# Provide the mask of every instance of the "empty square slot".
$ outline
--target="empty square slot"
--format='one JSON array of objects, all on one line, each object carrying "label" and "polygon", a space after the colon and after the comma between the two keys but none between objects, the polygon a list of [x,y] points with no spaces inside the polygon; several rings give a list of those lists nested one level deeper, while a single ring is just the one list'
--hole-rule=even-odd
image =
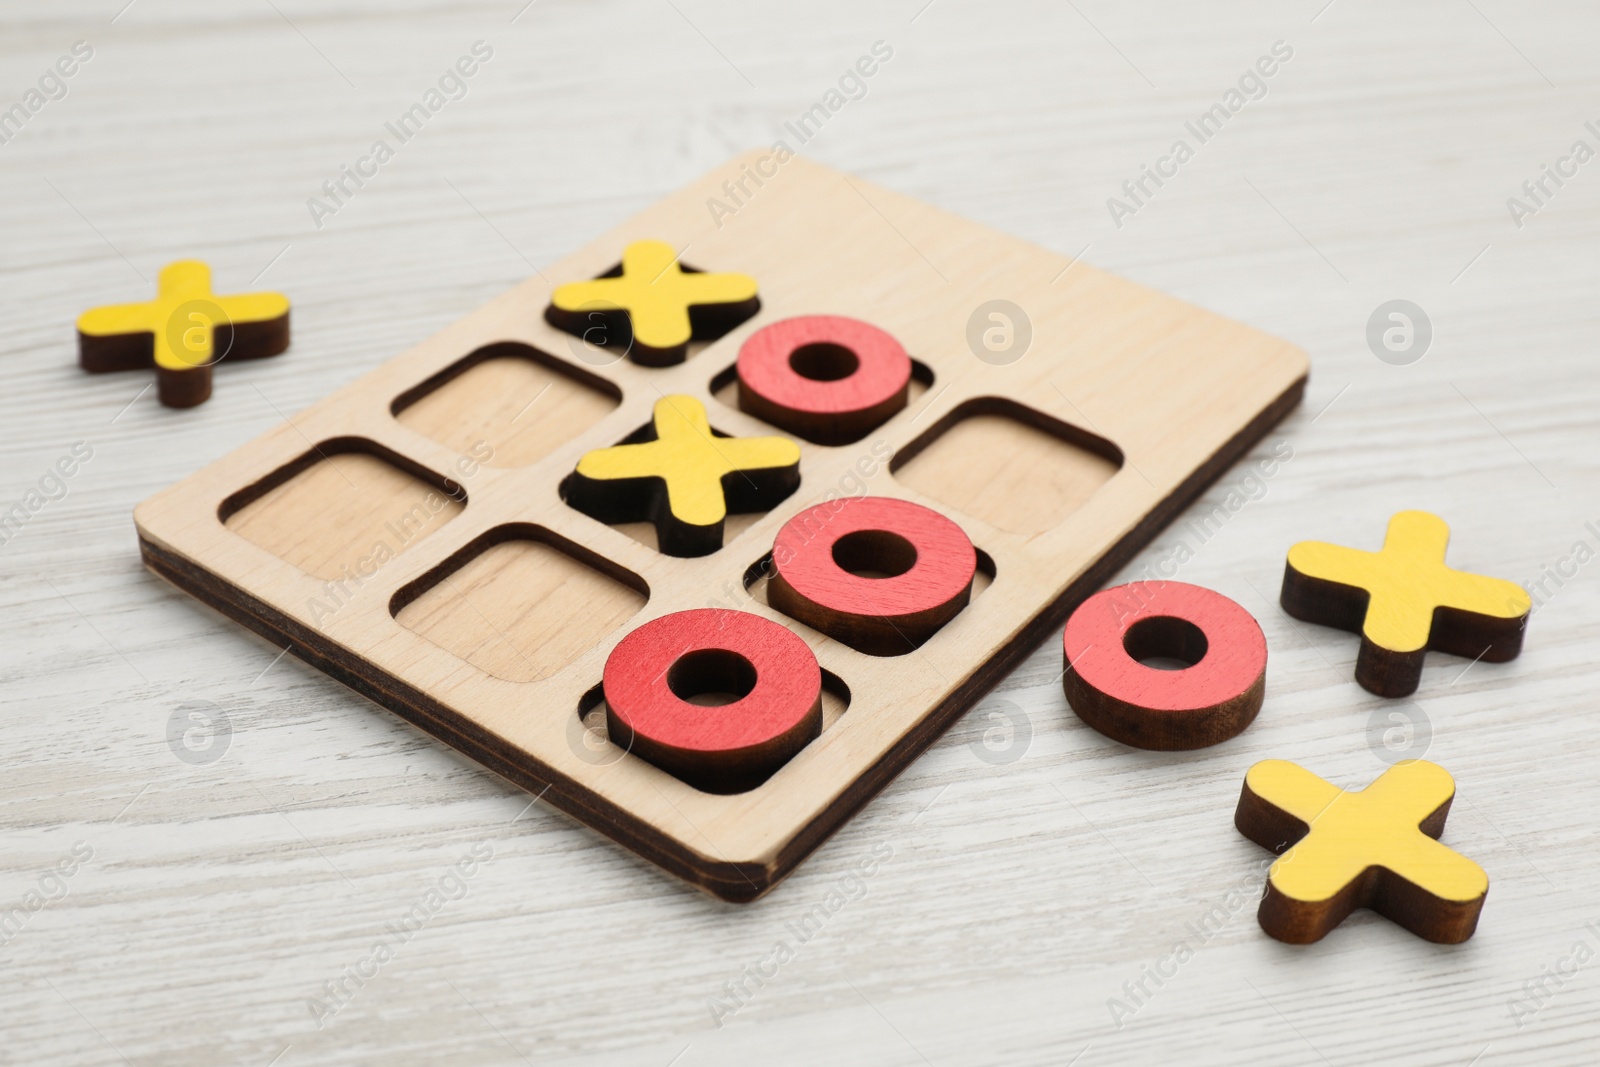
[{"label": "empty square slot", "polygon": [[1030,536],[1052,529],[1083,505],[1123,466],[1123,453],[1113,442],[1012,401],[987,396],[963,403],[897,454],[889,467],[897,481],[956,510],[1013,533]]},{"label": "empty square slot", "polygon": [[395,399],[391,412],[404,425],[466,455],[481,456],[487,449],[489,466],[510,467],[532,464],[593,425],[620,404],[621,392],[615,385],[525,344],[506,342],[485,346]]},{"label": "empty square slot", "polygon": [[466,503],[465,489],[370,441],[354,438],[327,440],[253,485],[230,496],[219,509],[219,518],[229,529],[315,577],[364,585],[388,562],[457,516]]},{"label": "empty square slot", "polygon": [[[568,747],[579,759],[592,765],[605,766],[626,759],[638,759],[610,740],[607,722],[608,711],[602,685],[597,683],[580,698],[576,712],[570,719],[567,730]],[[821,690],[822,722],[820,737],[825,735],[844,715],[851,703],[851,693],[845,682],[835,674],[823,669]],[[691,702],[713,708],[726,700],[691,698]]]},{"label": "empty square slot", "polygon": [[441,565],[397,592],[389,607],[400,624],[487,673],[509,681],[528,682],[550,677],[590,650],[639,611],[648,600],[648,588],[640,577],[542,528],[528,525],[499,526],[461,549]]}]

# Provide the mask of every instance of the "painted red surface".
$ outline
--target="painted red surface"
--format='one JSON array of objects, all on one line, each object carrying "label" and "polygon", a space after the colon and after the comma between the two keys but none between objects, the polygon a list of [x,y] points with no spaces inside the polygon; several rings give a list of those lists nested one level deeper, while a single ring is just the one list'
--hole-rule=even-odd
[{"label": "painted red surface", "polygon": [[[1266,639],[1254,617],[1235,601],[1211,590],[1178,581],[1136,583],[1104,590],[1083,602],[1066,623],[1064,638],[1066,660],[1087,685],[1118,702],[1155,712],[1180,712],[1213,707],[1240,697],[1254,686],[1266,667],[1267,653]],[[1200,661],[1184,670],[1160,670],[1134,660],[1123,643],[1129,629],[1143,619],[1173,616],[1190,622],[1206,636],[1207,649]]]},{"label": "painted red surface", "polygon": [[[741,347],[736,367],[742,388],[751,390],[770,403],[795,412],[817,415],[841,415],[869,410],[889,402],[906,389],[911,373],[911,362],[903,347],[890,334],[865,322],[843,316],[809,315],[778,321],[751,335]],[[792,368],[789,357],[798,349],[811,344],[834,344],[852,351],[859,362],[855,372],[833,381],[818,381],[803,376]]]},{"label": "painted red surface", "polygon": [[[892,618],[936,611],[964,593],[972,582],[976,567],[976,551],[964,531],[950,519],[915,502],[883,497],[841,498],[798,513],[778,532],[772,556],[776,570],[800,597],[827,610],[854,616]],[[862,531],[885,531],[907,540],[916,551],[916,562],[903,574],[882,578],[860,577],[842,568],[834,558],[833,547],[844,536]]]},{"label": "painted red surface", "polygon": [[[783,625],[746,612],[707,608],[678,612],[650,621],[626,635],[607,658],[602,684],[609,712],[642,741],[692,758],[694,754],[734,755],[746,751],[759,751],[795,734],[819,706],[822,679],[819,664],[806,642]],[[732,703],[714,707],[695,705],[675,695],[668,683],[668,672],[682,656],[701,650],[720,650],[740,655],[755,668],[756,680],[752,691]],[[814,731],[799,741],[801,747]]]}]

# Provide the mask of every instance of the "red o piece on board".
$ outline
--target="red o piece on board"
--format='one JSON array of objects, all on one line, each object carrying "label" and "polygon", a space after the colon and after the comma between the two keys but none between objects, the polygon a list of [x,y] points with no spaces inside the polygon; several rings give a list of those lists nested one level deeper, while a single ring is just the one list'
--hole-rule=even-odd
[{"label": "red o piece on board", "polygon": [[[1210,746],[1238,735],[1254,720],[1263,702],[1267,649],[1264,635],[1254,617],[1236,602],[1214,591],[1185,583],[1160,581],[1134,583],[1105,590],[1085,600],[1067,621],[1064,638],[1066,669],[1063,679],[1067,700],[1081,719],[1105,735],[1139,749],[1188,750]],[[1183,669],[1161,670],[1140,661],[1159,657],[1191,664]]]},{"label": "red o piece on board", "polygon": [[[821,670],[806,641],[782,625],[750,613],[724,609],[693,609],[662,616],[628,633],[609,655],[602,675],[610,741],[703,791],[722,794],[744,792],[760,784],[821,733]],[[731,702],[715,703],[716,697],[731,697]]]},{"label": "red o piece on board", "polygon": [[976,550],[962,529],[947,517],[919,504],[888,497],[843,498],[817,505],[792,517],[780,530],[773,545],[773,575],[766,589],[770,606],[864,653],[881,656],[902,655],[921,645],[968,603],[976,565]]},{"label": "red o piece on board", "polygon": [[740,409],[816,444],[839,445],[859,440],[906,405],[912,366],[903,346],[888,333],[865,322],[843,316],[807,315],[778,321],[752,334],[742,345],[737,362]]}]

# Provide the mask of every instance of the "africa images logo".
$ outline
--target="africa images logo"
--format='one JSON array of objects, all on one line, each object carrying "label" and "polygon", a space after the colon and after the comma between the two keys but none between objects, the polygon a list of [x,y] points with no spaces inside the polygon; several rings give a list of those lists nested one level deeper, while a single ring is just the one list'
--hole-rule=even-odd
[{"label": "africa images logo", "polygon": [[1264,99],[1269,93],[1268,81],[1294,56],[1294,48],[1282,39],[1273,43],[1267,55],[1260,56],[1254,65],[1241,74],[1235,86],[1226,90],[1219,101],[1192,120],[1185,121],[1184,128],[1188,136],[1175,139],[1168,152],[1155,160],[1154,166],[1142,163],[1139,176],[1122,182],[1122,191],[1126,199],[1113,196],[1107,199],[1106,204],[1111,220],[1119,230],[1124,224],[1124,218],[1136,215],[1169,180],[1176,178],[1181,167],[1195,157],[1199,148],[1215,137],[1232,117],[1242,111],[1249,102]]},{"label": "africa images logo", "polygon": [[322,184],[323,197],[309,197],[306,203],[312,220],[319,231],[323,226],[325,217],[337,214],[369,180],[377,176],[381,167],[395,158],[398,148],[414,139],[433,115],[443,110],[447,103],[465,98],[469,91],[468,81],[493,57],[494,49],[480,39],[471,46],[469,55],[463,55],[437,79],[437,87],[429,87],[420,98],[391,122],[385,122],[384,129],[396,140],[393,146],[386,137],[374,141],[368,152],[349,164],[341,165],[336,175]]}]

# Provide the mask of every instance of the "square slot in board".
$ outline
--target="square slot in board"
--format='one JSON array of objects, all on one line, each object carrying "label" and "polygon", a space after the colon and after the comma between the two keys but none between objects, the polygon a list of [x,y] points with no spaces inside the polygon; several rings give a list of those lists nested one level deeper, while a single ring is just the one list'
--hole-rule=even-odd
[{"label": "square slot in board", "polygon": [[488,466],[508,467],[532,464],[600,420],[621,402],[616,385],[528,345],[512,342],[488,344],[396,398],[391,408],[401,423],[459,452],[481,456]]},{"label": "square slot in board", "polygon": [[497,678],[518,682],[537,681],[557,673],[638,613],[648,600],[648,590],[640,578],[536,526],[517,525],[491,530],[394,595],[390,610],[401,625]]},{"label": "square slot in board", "polygon": [[[1284,341],[1088,267],[1033,246],[796,157],[733,217],[713,222],[704,203],[760,153],[733,160],[544,272],[557,285],[602,275],[641,239],[691,249],[698,269],[744,273],[760,282],[760,312],[707,346],[706,358],[668,366],[596,361],[560,378],[584,384],[570,421],[528,445],[497,443],[494,463],[470,463],[472,447],[542,384],[468,378],[481,352],[567,353],[572,338],[546,321],[552,282],[534,277],[312,408],[142,504],[135,513],[145,564],[170,582],[297,653],[374,700],[676,875],[728,900],[750,900],[770,889],[934,740],[1167,522],[1300,401],[1308,369],[1304,354]],[[753,332],[809,313],[854,317],[894,336],[937,383],[854,443],[830,448],[799,441],[799,486],[739,534],[739,545],[688,559],[660,553],[564,503],[559,489],[585,455],[634,434],[663,396],[691,397],[734,437],[772,436],[773,427],[713,399],[710,367],[729,367]],[[850,708],[757,787],[731,795],[702,791],[642,759],[596,760],[580,715],[618,642],[668,615],[705,606],[729,607],[789,629],[850,693]],[[905,656],[870,656],[787,618],[745,590],[744,572],[794,516],[829,500],[864,495],[924,505],[954,522],[983,551],[993,583]],[[428,486],[457,485],[467,506],[385,563],[339,611],[319,618],[309,608],[328,562],[259,535],[244,508],[289,481],[272,479],[306,461],[304,435],[314,441],[350,440]],[[438,593],[438,574],[481,585],[488,573],[513,574],[529,612],[507,605],[496,627],[529,625],[530,665],[499,657]],[[614,608],[586,617],[575,640],[551,638],[540,613],[560,601],[562,584],[542,573],[551,552],[622,591]],[[968,345],[969,319],[997,299],[1026,313],[1033,340],[1022,357],[999,366]],[[301,507],[292,524],[329,525],[347,488],[335,473],[312,486],[327,508]],[[513,527],[538,527],[539,537],[510,556],[482,539]],[[451,382],[464,383],[456,401],[424,406]]]},{"label": "square slot in board", "polygon": [[1029,537],[1060,525],[1123,467],[1124,457],[1114,443],[1019,403],[997,397],[980,397],[957,407],[896,456],[891,468],[897,481],[940,503],[1012,533]]},{"label": "square slot in board", "polygon": [[348,438],[326,441],[223,502],[218,515],[229,529],[313,576],[333,582],[361,583],[375,575],[378,569],[451,521],[463,510],[464,492],[458,484],[434,475],[365,440]]}]

